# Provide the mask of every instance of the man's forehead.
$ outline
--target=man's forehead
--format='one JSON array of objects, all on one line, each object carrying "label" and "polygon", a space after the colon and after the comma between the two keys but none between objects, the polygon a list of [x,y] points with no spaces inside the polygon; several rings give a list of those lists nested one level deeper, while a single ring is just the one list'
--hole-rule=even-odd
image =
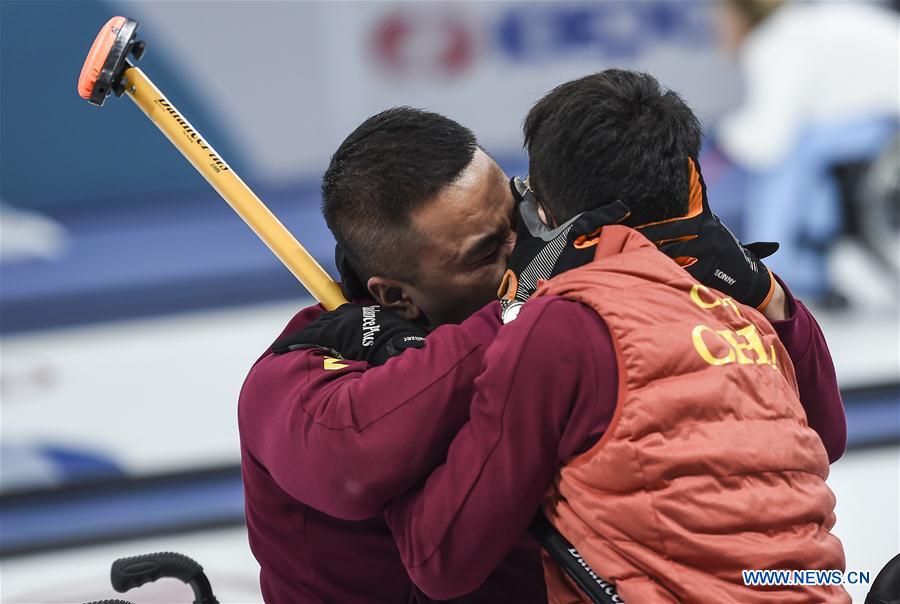
[{"label": "man's forehead", "polygon": [[411,217],[414,224],[423,235],[431,235],[435,240],[450,239],[458,243],[460,239],[474,231],[492,230],[497,228],[496,223],[504,219],[508,210],[508,204],[505,195],[508,189],[505,176],[497,164],[485,153],[479,149],[471,162],[456,181],[443,190],[432,200],[414,212]]},{"label": "man's forehead", "polygon": [[502,171],[493,159],[479,147],[476,147],[472,159],[467,167],[462,171],[454,182],[447,188],[468,189],[476,189],[491,185],[496,178],[498,172],[502,173]]}]

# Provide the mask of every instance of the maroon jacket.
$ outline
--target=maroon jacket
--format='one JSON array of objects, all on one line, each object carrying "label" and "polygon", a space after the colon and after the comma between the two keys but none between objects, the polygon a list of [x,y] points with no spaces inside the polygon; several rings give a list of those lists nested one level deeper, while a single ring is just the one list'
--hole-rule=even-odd
[{"label": "maroon jacket", "polygon": [[[497,304],[489,305],[460,325],[443,326],[430,334],[425,349],[411,350],[370,372],[365,362],[330,361],[314,351],[298,351],[280,355],[264,354],[250,371],[240,397],[239,412],[247,522],[251,548],[260,564],[262,593],[268,602],[398,603],[428,600],[414,589],[388,527],[380,515],[387,504],[413,487],[445,458],[450,442],[467,420],[476,384],[485,362],[509,370],[511,381],[491,383],[493,390],[545,393],[546,406],[515,418],[515,425],[496,423],[496,427],[518,437],[499,440],[500,449],[488,460],[473,454],[472,463],[483,464],[497,480],[482,481],[459,521],[417,527],[426,531],[397,535],[405,551],[439,543],[438,555],[428,560],[423,573],[415,575],[427,591],[441,597],[472,592],[457,602],[546,602],[538,546],[523,532],[564,451],[576,452],[604,431],[615,400],[615,361],[606,330],[596,315],[572,302],[547,297],[529,305],[517,321],[519,329],[503,333],[523,333],[522,321],[536,320],[551,303],[554,316],[534,328],[546,330],[552,323],[554,348],[525,350],[523,342],[498,339],[487,361],[484,352],[500,331]],[[799,304],[793,318],[775,326],[796,366],[801,395],[812,425],[822,436],[832,460],[842,453],[844,441],[843,412],[824,338],[807,311]],[[600,390],[591,393],[592,407],[554,397],[553,382],[536,382],[537,373],[527,369],[535,363],[555,363],[565,372],[575,371]],[[592,358],[575,358],[566,344],[587,336],[597,339]],[[295,315],[282,334],[296,331],[323,311],[313,306]],[[495,519],[489,542],[484,540],[467,521],[481,515]],[[545,483],[520,489],[521,467],[536,467],[535,476],[549,473]],[[510,519],[500,518],[487,508],[511,510]],[[449,509],[432,499],[439,516]],[[597,399],[610,401],[608,406],[596,406]],[[525,453],[528,460],[510,456]]]},{"label": "maroon jacket", "polygon": [[[577,302],[549,295],[524,305],[512,329],[502,328],[485,357],[485,372],[476,380],[477,390],[470,409],[471,419],[452,442],[447,461],[430,475],[424,487],[395,501],[385,513],[413,581],[429,596],[445,598],[464,593],[480,584],[528,525],[562,462],[593,447],[612,420],[616,400],[618,367],[607,325],[594,310]],[[809,424],[821,436],[831,463],[842,455],[846,440],[844,412],[832,362],[822,332],[806,308],[787,294],[791,319],[772,323],[794,364],[801,399]]]},{"label": "maroon jacket", "polygon": [[[246,514],[251,548],[261,566],[260,586],[267,603],[396,603],[429,601],[416,592],[403,566],[395,543],[381,515],[388,502],[410,489],[442,461],[452,438],[467,419],[475,378],[481,372],[483,353],[499,329],[499,304],[491,304],[461,325],[448,325],[433,331],[424,350],[411,350],[372,372],[364,362],[330,361],[315,351],[297,351],[282,355],[264,354],[251,369],[240,395],[239,412]],[[520,536],[519,543],[476,592],[458,602],[491,603],[509,600],[527,604],[547,601],[537,545],[530,538]],[[322,313],[321,307],[310,307],[296,315],[281,334],[296,331]]]}]

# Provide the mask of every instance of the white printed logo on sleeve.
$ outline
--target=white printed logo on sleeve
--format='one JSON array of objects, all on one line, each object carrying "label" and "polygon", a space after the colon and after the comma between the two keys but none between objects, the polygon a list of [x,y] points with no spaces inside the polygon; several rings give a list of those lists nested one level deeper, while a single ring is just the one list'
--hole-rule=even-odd
[{"label": "white printed logo on sleeve", "polygon": [[372,346],[374,343],[375,334],[380,331],[380,326],[377,322],[376,314],[381,308],[377,305],[367,306],[362,308],[362,345],[365,347]]}]

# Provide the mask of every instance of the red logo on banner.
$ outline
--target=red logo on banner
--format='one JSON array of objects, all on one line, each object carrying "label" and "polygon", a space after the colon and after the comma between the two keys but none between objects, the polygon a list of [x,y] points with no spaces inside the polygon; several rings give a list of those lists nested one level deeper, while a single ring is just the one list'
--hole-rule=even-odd
[{"label": "red logo on banner", "polygon": [[419,12],[392,12],[376,25],[372,41],[375,59],[389,70],[403,75],[432,74],[450,76],[460,73],[472,63],[475,55],[475,44],[471,26],[463,19],[455,14]]}]

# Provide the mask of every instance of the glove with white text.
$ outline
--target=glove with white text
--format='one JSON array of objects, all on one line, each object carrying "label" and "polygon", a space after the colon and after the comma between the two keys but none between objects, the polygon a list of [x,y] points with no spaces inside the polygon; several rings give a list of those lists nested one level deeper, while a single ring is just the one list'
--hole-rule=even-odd
[{"label": "glove with white text", "polygon": [[365,361],[374,366],[383,364],[390,358],[400,354],[408,348],[421,348],[425,346],[425,330],[394,312],[379,305],[365,306],[347,303],[334,310],[322,314],[298,332],[286,336],[276,341],[270,350],[278,354],[300,349],[321,348],[331,355],[350,360]]}]

